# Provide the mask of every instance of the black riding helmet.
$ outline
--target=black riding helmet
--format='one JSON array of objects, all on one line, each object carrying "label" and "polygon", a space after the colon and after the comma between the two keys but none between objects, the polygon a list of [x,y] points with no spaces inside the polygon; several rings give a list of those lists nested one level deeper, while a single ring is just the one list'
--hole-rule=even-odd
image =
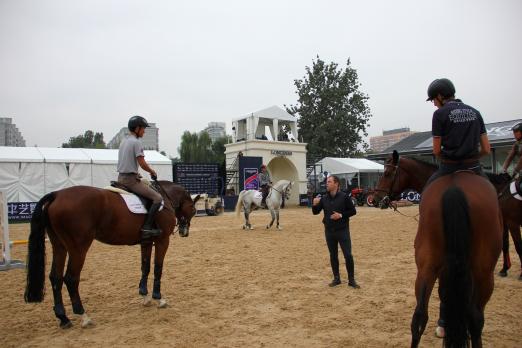
[{"label": "black riding helmet", "polygon": [[429,85],[427,93],[429,98],[425,101],[430,101],[436,98],[439,94],[443,96],[441,97],[448,98],[455,96],[455,88],[453,84],[449,79],[446,78],[436,79]]},{"label": "black riding helmet", "polygon": [[141,116],[133,116],[129,119],[128,124],[128,128],[130,131],[134,131],[137,127],[141,127],[140,126],[145,128],[149,127],[149,125],[145,118]]},{"label": "black riding helmet", "polygon": [[520,122],[516,124],[510,129],[514,132],[517,131],[521,131],[522,133],[522,122]]}]

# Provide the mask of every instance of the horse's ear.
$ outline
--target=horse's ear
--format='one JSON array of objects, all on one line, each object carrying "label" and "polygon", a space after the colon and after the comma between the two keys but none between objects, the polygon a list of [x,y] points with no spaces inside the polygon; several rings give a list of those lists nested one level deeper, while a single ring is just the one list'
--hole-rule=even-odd
[{"label": "horse's ear", "polygon": [[195,204],[201,197],[201,195],[199,194],[193,199],[193,203]]},{"label": "horse's ear", "polygon": [[395,166],[398,163],[399,159],[399,152],[398,154],[397,150],[394,150],[392,155],[393,163]]}]

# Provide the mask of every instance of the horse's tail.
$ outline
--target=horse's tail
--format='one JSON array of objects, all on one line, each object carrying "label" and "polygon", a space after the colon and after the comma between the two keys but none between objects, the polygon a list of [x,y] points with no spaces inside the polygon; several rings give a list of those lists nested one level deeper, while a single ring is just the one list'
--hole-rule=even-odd
[{"label": "horse's tail", "polygon": [[31,220],[31,230],[28,243],[27,267],[27,280],[25,293],[24,297],[26,302],[41,302],[44,297],[45,273],[45,230],[48,225],[48,218],[47,209],[44,209],[44,205],[52,202],[55,198],[54,191],[43,196],[35,207]]},{"label": "horse's tail", "polygon": [[471,229],[468,202],[462,190],[456,186],[452,186],[443,194],[442,203],[443,222],[445,241],[445,263],[441,276],[441,282],[443,286],[441,290],[441,299],[445,304],[445,330],[444,347],[465,347],[468,343],[468,317],[472,287],[472,282],[469,259],[471,238]]},{"label": "horse's tail", "polygon": [[239,194],[237,202],[235,209],[236,216],[239,217],[241,209],[241,207],[243,203],[243,198],[244,196],[247,191],[243,190]]}]

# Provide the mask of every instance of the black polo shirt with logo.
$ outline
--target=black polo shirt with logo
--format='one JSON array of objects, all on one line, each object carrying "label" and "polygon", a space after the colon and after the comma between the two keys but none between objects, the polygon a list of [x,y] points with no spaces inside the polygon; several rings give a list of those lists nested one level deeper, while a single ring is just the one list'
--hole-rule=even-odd
[{"label": "black polo shirt with logo", "polygon": [[480,112],[472,107],[465,104],[460,99],[456,99],[445,103],[441,108],[434,112],[432,122],[432,136],[441,137],[441,146],[442,144],[441,154],[442,158],[452,160],[465,160],[479,157],[479,147],[481,134],[486,134],[485,125]]}]

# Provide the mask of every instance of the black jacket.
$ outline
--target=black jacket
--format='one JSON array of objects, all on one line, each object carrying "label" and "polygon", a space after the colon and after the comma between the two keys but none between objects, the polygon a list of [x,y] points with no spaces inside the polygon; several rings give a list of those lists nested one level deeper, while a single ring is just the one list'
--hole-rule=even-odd
[{"label": "black jacket", "polygon": [[[332,231],[344,229],[349,229],[349,218],[357,213],[349,195],[341,191],[340,191],[333,197],[328,193],[322,196],[320,201],[316,206],[312,206],[312,211],[314,215],[319,214],[323,209],[324,211],[323,224],[325,225],[325,229]],[[334,220],[330,218],[334,211],[342,214],[342,218],[338,220]]]}]

